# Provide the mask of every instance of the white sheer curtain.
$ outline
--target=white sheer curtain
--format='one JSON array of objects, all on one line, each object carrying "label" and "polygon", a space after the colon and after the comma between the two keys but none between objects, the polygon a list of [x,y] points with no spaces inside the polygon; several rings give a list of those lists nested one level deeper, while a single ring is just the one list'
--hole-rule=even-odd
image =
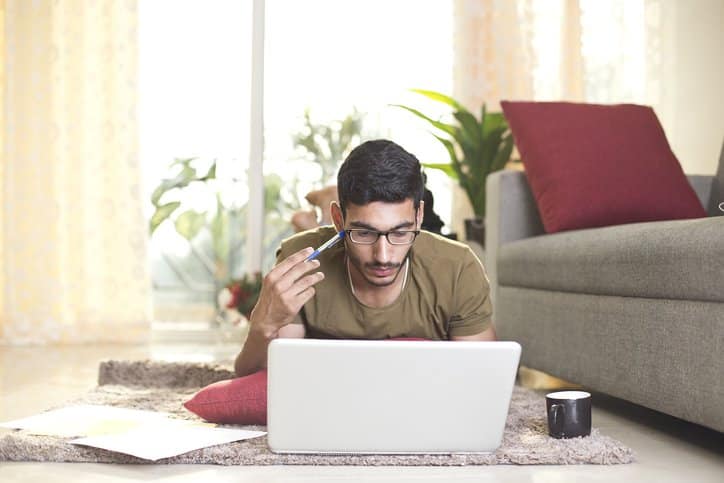
[{"label": "white sheer curtain", "polygon": [[0,130],[3,154],[0,176],[0,343],[67,343],[101,341],[136,341],[145,338],[150,319],[149,282],[146,255],[146,223],[142,215],[136,113],[137,46],[136,41],[136,1],[4,0],[2,12],[4,30],[0,36],[0,63],[3,67]]},{"label": "white sheer curtain", "polygon": [[[499,100],[554,100],[611,103],[632,102],[653,105],[665,126],[673,115],[671,105],[666,103],[668,85],[662,80],[673,70],[670,61],[663,53],[667,18],[661,0],[612,0],[603,2],[596,0],[454,0],[454,95],[476,113],[484,101],[490,109],[499,110]],[[461,220],[473,214],[464,196],[455,195],[455,220]]]},{"label": "white sheer curtain", "polygon": [[454,93],[473,108],[484,101],[497,110],[500,99],[555,100],[602,102],[637,102],[660,103],[663,95],[662,80],[666,69],[670,67],[663,55],[665,22],[664,5],[658,0],[612,0],[603,2],[595,0],[454,0],[455,32]]}]

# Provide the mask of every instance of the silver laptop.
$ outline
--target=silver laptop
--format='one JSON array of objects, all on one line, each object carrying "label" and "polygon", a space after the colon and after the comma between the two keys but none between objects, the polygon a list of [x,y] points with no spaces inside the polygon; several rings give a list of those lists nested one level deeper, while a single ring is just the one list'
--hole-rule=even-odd
[{"label": "silver laptop", "polygon": [[521,351],[520,344],[512,342],[383,341],[276,339],[270,344],[268,354],[268,443],[271,450],[278,453],[474,453],[494,451],[501,443]]}]

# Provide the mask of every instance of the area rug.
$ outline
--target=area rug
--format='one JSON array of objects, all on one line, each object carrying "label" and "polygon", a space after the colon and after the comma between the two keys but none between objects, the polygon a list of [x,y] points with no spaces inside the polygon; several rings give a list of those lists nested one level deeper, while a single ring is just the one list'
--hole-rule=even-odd
[{"label": "area rug", "polygon": [[[635,460],[631,449],[594,429],[589,437],[558,440],[547,436],[544,396],[526,388],[515,386],[502,444],[493,454],[407,455],[277,455],[268,450],[265,437],[206,448],[154,462],[160,464],[273,465],[352,465],[375,466],[449,466],[506,464],[511,465],[537,465],[590,464],[605,465],[629,463]],[[67,404],[101,404],[129,408],[165,411],[179,418],[195,420],[199,418],[184,409],[182,403],[187,400],[200,388],[213,382],[234,377],[233,373],[227,366],[219,365],[141,361],[107,361],[101,363],[99,370],[99,385],[84,396]],[[94,448],[72,445],[64,438],[30,435],[15,430],[0,439],[0,461],[36,461],[152,464],[151,462],[127,455]],[[266,430],[264,426],[248,426],[244,429]]]}]

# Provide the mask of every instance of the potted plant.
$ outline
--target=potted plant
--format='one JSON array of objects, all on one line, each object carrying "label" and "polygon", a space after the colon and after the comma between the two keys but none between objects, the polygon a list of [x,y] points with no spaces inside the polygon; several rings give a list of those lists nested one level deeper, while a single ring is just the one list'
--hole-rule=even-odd
[{"label": "potted plant", "polygon": [[503,114],[499,112],[487,112],[485,104],[482,105],[479,119],[456,100],[446,95],[431,90],[413,89],[411,91],[433,100],[447,105],[452,108],[453,123],[447,123],[433,119],[414,108],[402,105],[395,105],[423,119],[440,133],[432,135],[443,144],[447,151],[450,159],[450,163],[423,163],[424,167],[443,171],[463,189],[473,209],[476,218],[465,220],[466,238],[477,241],[484,246],[484,221],[486,206],[486,179],[490,173],[503,169],[510,160],[514,145],[513,138]]},{"label": "potted plant", "polygon": [[[172,221],[176,231],[193,247],[192,241],[204,230],[208,231],[211,239],[212,251],[212,260],[200,253],[200,259],[213,278],[217,287],[225,282],[228,277],[228,262],[230,247],[230,226],[237,220],[242,217],[245,210],[245,203],[225,202],[220,183],[216,176],[217,166],[216,160],[210,163],[202,163],[196,158],[176,158],[169,166],[171,177],[163,179],[153,192],[151,199],[155,210],[149,222],[149,229],[151,236],[159,226],[167,220]],[[214,206],[209,210],[200,209],[192,204],[203,197],[207,206]],[[240,184],[240,180],[232,180],[236,185]]]},{"label": "potted plant", "polygon": [[[243,197],[247,189],[246,180],[226,176],[222,179],[217,178],[217,161],[205,162],[196,158],[177,158],[170,164],[168,176],[161,181],[151,196],[154,212],[149,222],[149,231],[152,236],[163,223],[172,224],[176,231],[188,244],[191,256],[199,262],[212,282],[211,287],[204,283],[207,277],[191,286],[192,290],[212,293],[209,302],[215,302],[217,311],[222,312],[230,307],[219,302],[219,294],[225,290],[234,296],[234,305],[242,315],[246,315],[255,302],[261,282],[261,274],[239,274],[246,238],[244,224],[248,213],[248,203]],[[267,174],[264,180],[265,245],[276,247],[281,239],[290,235],[288,215],[299,207],[291,196],[282,196],[284,182],[278,174]]]},{"label": "potted plant", "polygon": [[339,164],[351,150],[360,141],[364,115],[355,109],[342,120],[332,121],[327,124],[314,122],[311,117],[310,109],[308,107],[304,113],[304,125],[302,129],[291,136],[295,147],[301,150],[306,159],[317,163],[322,171],[321,186],[331,182],[334,183],[334,177]]}]

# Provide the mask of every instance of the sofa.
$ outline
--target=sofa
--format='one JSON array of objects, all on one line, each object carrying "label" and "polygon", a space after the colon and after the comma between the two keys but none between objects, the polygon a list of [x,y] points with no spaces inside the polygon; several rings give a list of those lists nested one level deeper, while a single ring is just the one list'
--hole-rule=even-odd
[{"label": "sofa", "polygon": [[706,218],[638,223],[574,230],[546,234],[525,172],[505,170],[494,173],[487,178],[485,264],[490,280],[496,330],[500,340],[515,340],[522,345],[521,365],[682,419],[724,432],[724,215],[724,156],[716,176],[686,176],[710,216]]}]

